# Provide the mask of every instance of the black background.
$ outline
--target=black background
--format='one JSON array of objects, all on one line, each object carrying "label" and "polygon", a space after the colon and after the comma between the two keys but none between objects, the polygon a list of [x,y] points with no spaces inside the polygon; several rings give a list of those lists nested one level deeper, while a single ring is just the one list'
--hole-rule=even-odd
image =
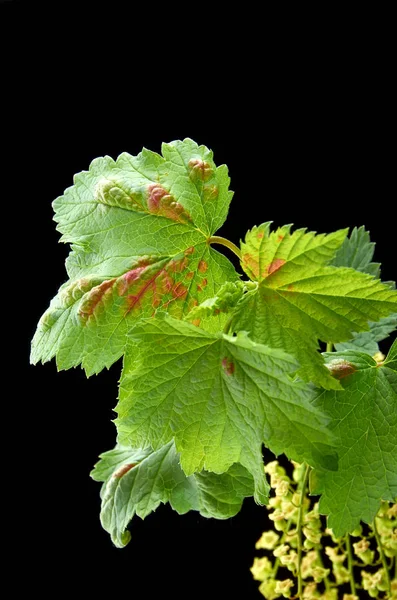
[{"label": "black background", "polygon": [[[193,514],[180,517],[164,505],[144,521],[134,519],[131,544],[124,550],[114,548],[99,522],[99,485],[87,477],[100,452],[113,447],[115,431],[112,422],[120,365],[87,380],[79,369],[58,374],[54,364],[28,367],[29,344],[39,318],[65,277],[64,261],[69,249],[59,243],[52,217],[51,201],[72,183],[73,174],[88,168],[91,159],[107,154],[115,158],[124,150],[136,155],[143,146],[159,152],[161,142],[190,137],[214,150],[216,164],[227,163],[235,193],[227,222],[219,233],[237,243],[250,226],[272,219],[276,225],[291,223],[321,232],[364,224],[371,231],[385,279],[395,279],[395,175],[391,144],[395,141],[387,39],[375,40],[367,31],[353,39],[341,26],[337,35],[321,30],[291,39],[282,22],[273,23],[279,35],[270,36],[271,26],[251,32],[257,16],[248,14],[236,28],[225,28],[224,39],[219,40],[214,22],[196,31],[188,19],[177,27],[166,10],[149,23],[151,7],[140,21],[125,19],[121,11],[103,13],[95,24],[70,3],[28,3],[13,1],[1,5],[6,81],[2,101],[4,126],[11,134],[4,145],[6,164],[4,179],[15,239],[24,241],[22,257],[12,278],[16,281],[19,331],[13,362],[18,362],[16,393],[9,402],[6,428],[21,445],[24,481],[13,504],[24,516],[18,527],[15,560],[23,563],[29,589],[48,594],[88,592],[99,596],[107,590],[137,598],[261,598],[248,570],[255,554],[254,544],[266,526],[266,510],[247,500],[240,515],[228,521],[210,521]],[[14,305],[7,304],[10,321],[15,320]]]}]

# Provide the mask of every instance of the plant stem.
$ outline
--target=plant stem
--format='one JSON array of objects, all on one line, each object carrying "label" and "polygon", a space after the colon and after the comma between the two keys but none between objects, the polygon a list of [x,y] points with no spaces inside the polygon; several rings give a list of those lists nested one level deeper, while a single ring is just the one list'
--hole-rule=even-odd
[{"label": "plant stem", "polygon": [[227,321],[224,327],[223,332],[224,334],[228,334],[233,321],[234,315],[232,315]]},{"label": "plant stem", "polygon": [[389,595],[391,596],[391,582],[386,559],[381,542],[381,540],[377,529],[376,522],[375,518],[372,527],[374,531],[379,553],[382,563],[385,574],[385,577],[387,585],[387,590]]},{"label": "plant stem", "polygon": [[225,238],[218,236],[213,236],[208,239],[209,244],[220,244],[227,247],[241,260],[241,253],[239,248],[232,242]]},{"label": "plant stem", "polygon": [[326,352],[333,352],[333,343],[331,342],[327,342],[326,347]]},{"label": "plant stem", "polygon": [[298,562],[297,567],[298,589],[298,598],[302,600],[303,587],[303,583],[301,573],[302,549],[302,531],[303,511],[304,501],[308,479],[310,470],[310,466],[307,464],[302,484],[301,493],[298,516],[297,527],[297,536]]},{"label": "plant stem", "polygon": [[350,536],[348,532],[346,535],[346,547],[348,559],[348,567],[350,582],[351,591],[352,595],[356,595],[356,591],[354,575],[353,568],[353,561],[351,543]]}]

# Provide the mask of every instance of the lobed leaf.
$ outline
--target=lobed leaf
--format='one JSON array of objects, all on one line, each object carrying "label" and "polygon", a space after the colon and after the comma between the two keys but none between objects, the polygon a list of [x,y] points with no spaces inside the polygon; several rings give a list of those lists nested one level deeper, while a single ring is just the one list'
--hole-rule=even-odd
[{"label": "lobed leaf", "polygon": [[368,321],[376,321],[397,311],[397,293],[371,276],[349,268],[338,268],[327,265],[346,237],[346,229],[327,235],[320,235],[301,229],[291,233],[291,226],[286,226],[271,232],[269,222],[248,232],[245,242],[241,244],[242,258],[241,264],[246,273],[258,283],[257,290],[247,293],[240,306],[233,324],[234,331],[247,330],[254,340],[276,348],[287,350],[299,360],[301,367],[299,374],[303,379],[312,381],[327,389],[340,389],[340,384],[329,373],[318,350],[318,340],[335,343],[350,340],[354,331],[368,330]]},{"label": "lobed leaf", "polygon": [[[163,318],[144,320],[133,329],[127,345],[120,387],[120,399],[116,409],[118,416],[116,423],[120,441],[125,444],[148,446],[158,449],[173,439],[180,454],[181,465],[187,476],[203,469],[217,473],[225,472],[234,463],[240,463],[254,476],[256,500],[267,501],[268,486],[264,474],[262,458],[262,442],[277,454],[284,452],[293,459],[332,468],[336,466],[324,414],[311,405],[312,388],[289,377],[299,368],[296,360],[284,352],[253,342],[244,335],[232,336],[210,333],[164,314]],[[135,349],[135,344],[139,345],[139,356]]]},{"label": "lobed leaf", "polygon": [[[74,185],[54,202],[55,216],[63,242],[72,244],[72,251],[67,261],[67,269],[70,280],[62,287],[41,319],[32,343],[31,362],[47,361],[56,356],[58,369],[68,369],[81,363],[89,376],[111,365],[122,355],[127,331],[139,318],[151,316],[160,308],[179,318],[185,316],[194,306],[215,294],[222,283],[237,280],[237,274],[229,261],[209,246],[208,239],[225,220],[232,194],[228,189],[229,181],[226,166],[215,167],[210,150],[188,139],[163,145],[161,156],[145,149],[136,157],[124,153],[115,161],[108,157],[93,160],[89,171],[75,176]],[[216,331],[225,321],[225,316],[221,313],[206,326]]]}]

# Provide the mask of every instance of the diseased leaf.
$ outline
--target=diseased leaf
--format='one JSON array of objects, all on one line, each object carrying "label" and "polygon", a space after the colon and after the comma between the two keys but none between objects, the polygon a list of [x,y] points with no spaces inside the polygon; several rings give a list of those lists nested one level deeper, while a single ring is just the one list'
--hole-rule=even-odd
[{"label": "diseased leaf", "polygon": [[345,238],[346,230],[326,235],[320,235],[301,229],[291,233],[289,225],[270,233],[270,222],[248,231],[245,242],[241,244],[242,258],[241,264],[247,275],[259,283],[257,290],[250,291],[240,304],[233,326],[234,331],[247,330],[254,340],[273,347],[286,349],[299,360],[301,367],[299,374],[306,381],[310,380],[328,389],[340,389],[340,384],[329,373],[318,350],[318,340],[336,343],[349,340],[354,332],[368,329],[368,321],[375,321],[397,310],[397,293],[371,276],[351,269],[326,266]]},{"label": "diseased leaf", "polygon": [[342,391],[318,391],[315,406],[329,413],[332,419],[330,427],[336,436],[338,445],[339,464],[338,471],[333,472],[315,469],[311,484],[313,494],[322,494],[319,508],[320,512],[328,515],[328,525],[337,537],[353,531],[361,520],[367,523],[372,522],[380,506],[381,500],[394,501],[397,494],[397,377],[395,355],[397,348],[396,341],[384,363],[380,365],[366,354],[351,350],[325,355],[331,372],[339,379],[343,387]]},{"label": "diseased leaf", "polygon": [[371,262],[373,258],[375,247],[375,243],[370,241],[370,235],[363,225],[359,228],[355,227],[352,231],[349,237],[346,237],[343,243],[336,253],[331,265],[339,267],[351,267],[361,272],[369,274],[377,278],[380,278],[380,263]]},{"label": "diseased leaf", "polygon": [[379,347],[378,342],[382,341],[388,337],[390,333],[394,332],[397,328],[397,313],[393,313],[389,317],[385,317],[377,322],[369,322],[369,332],[354,333],[353,338],[349,341],[335,344],[336,351],[343,351],[349,349],[365,352],[372,356],[379,352]]},{"label": "diseased leaf", "polygon": [[[115,161],[108,157],[93,160],[89,171],[75,176],[74,185],[54,202],[55,216],[63,242],[72,244],[72,251],[67,261],[67,269],[70,279],[61,289],[40,321],[32,345],[31,362],[47,361],[56,356],[58,369],[65,369],[81,364],[89,375],[111,365],[122,355],[127,331],[139,318],[152,316],[159,307],[180,319],[195,305],[216,294],[220,284],[238,279],[233,267],[227,259],[209,246],[208,239],[225,220],[232,194],[228,189],[229,181],[225,165],[216,168],[209,150],[188,139],[163,145],[161,156],[145,149],[136,157],[124,153]],[[214,330],[221,327],[227,317],[221,314],[206,325]]]},{"label": "diseased leaf", "polygon": [[[312,388],[303,382],[293,381],[290,376],[298,367],[296,360],[281,350],[275,350],[253,342],[244,335],[236,337],[221,334],[215,335],[166,315],[162,318],[148,319],[135,326],[127,344],[123,372],[120,384],[120,399],[116,409],[118,416],[116,423],[121,443],[160,448],[173,439],[180,454],[182,468],[188,476],[203,469],[217,473],[225,472],[234,463],[241,463],[254,476],[256,500],[266,502],[268,488],[264,474],[262,458],[262,442],[277,454],[283,452],[293,459],[332,468],[336,467],[335,458],[329,445],[332,441],[326,427],[327,420],[322,412],[315,409],[311,404]],[[135,349],[135,344],[139,346],[139,356]]]},{"label": "diseased leaf", "polygon": [[148,448],[144,450],[120,446],[101,455],[91,474],[93,480],[105,482],[102,489],[101,521],[105,530],[109,532],[115,545],[119,547],[125,546],[129,541],[131,536],[127,529],[129,523],[135,514],[144,519],[162,503],[168,502],[181,515],[190,510],[198,510],[203,516],[224,519],[232,517],[239,512],[244,498],[253,495],[253,479],[244,467],[235,463],[226,473],[220,475],[204,472],[186,477],[179,464],[179,458],[173,442],[169,443],[155,451]]}]

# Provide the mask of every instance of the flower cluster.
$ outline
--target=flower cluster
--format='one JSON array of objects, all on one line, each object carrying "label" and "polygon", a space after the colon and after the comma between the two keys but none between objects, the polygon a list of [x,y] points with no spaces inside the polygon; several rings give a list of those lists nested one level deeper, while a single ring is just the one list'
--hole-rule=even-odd
[{"label": "flower cluster", "polygon": [[[303,489],[306,466],[292,462],[293,472],[289,477],[286,471],[276,460],[264,467],[270,478],[270,485],[274,492],[267,507],[270,519],[274,525],[274,530],[265,531],[255,545],[256,549],[265,551],[266,555],[255,559],[251,571],[255,580],[261,581],[259,590],[266,600],[281,598],[300,598],[304,600],[358,600],[362,598],[376,598],[380,600],[397,600],[397,579],[392,579],[390,573],[397,560],[397,504],[383,503],[373,525],[365,528],[360,527],[345,538],[336,538],[331,530],[326,527],[318,509],[318,503],[308,497],[307,490]],[[351,589],[351,594],[340,590],[341,585],[345,589]],[[299,596],[297,578],[301,579]]]}]

